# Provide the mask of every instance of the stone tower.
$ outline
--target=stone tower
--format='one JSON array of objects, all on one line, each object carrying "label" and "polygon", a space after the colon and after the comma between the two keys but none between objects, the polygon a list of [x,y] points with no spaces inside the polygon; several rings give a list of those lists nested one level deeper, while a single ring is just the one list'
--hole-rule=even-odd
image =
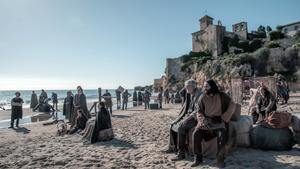
[{"label": "stone tower", "polygon": [[207,15],[203,16],[199,21],[200,21],[200,30],[205,30],[208,26],[213,24],[213,18]]},{"label": "stone tower", "polygon": [[242,22],[232,25],[233,33],[239,36],[240,39],[246,40],[247,38],[248,31],[247,28],[247,22]]}]

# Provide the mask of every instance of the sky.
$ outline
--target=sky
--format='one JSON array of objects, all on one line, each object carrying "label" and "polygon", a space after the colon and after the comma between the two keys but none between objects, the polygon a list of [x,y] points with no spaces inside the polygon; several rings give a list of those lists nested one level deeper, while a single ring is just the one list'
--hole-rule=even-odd
[{"label": "sky", "polygon": [[300,14],[299,9],[300,1],[295,0],[159,0],[0,0],[0,90],[45,89],[74,89],[78,85],[82,85],[86,89],[94,89],[99,87],[113,89],[121,85],[128,89],[138,85],[148,85],[153,83],[153,79],[161,77],[164,73],[167,58],[178,57],[191,51],[192,45],[191,33],[199,30],[199,20],[203,15],[208,15],[214,18],[216,24],[219,19],[228,31],[232,31],[232,24],[244,21],[248,21],[248,30],[254,30],[260,25],[269,25],[274,29],[277,25],[300,21]]}]

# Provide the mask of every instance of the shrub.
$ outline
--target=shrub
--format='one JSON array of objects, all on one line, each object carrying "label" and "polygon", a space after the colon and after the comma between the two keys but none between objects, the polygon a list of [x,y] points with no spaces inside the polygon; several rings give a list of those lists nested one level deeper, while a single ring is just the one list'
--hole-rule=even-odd
[{"label": "shrub", "polygon": [[277,48],[281,46],[277,43],[275,42],[271,42],[266,46],[269,48]]},{"label": "shrub", "polygon": [[272,40],[283,39],[284,38],[284,34],[279,31],[271,31],[269,34],[271,42]]}]

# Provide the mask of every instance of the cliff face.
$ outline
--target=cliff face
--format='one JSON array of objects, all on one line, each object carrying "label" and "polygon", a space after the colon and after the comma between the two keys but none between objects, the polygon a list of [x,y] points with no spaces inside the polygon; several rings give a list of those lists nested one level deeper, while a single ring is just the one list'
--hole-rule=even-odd
[{"label": "cliff face", "polygon": [[[183,87],[184,81],[191,78],[196,79],[201,86],[205,80],[212,78],[218,81],[220,84],[227,85],[232,77],[242,77],[261,76],[265,76],[277,74],[281,74],[286,77],[289,81],[300,82],[300,40],[297,41],[289,39],[283,39],[271,43],[277,43],[275,47],[265,44],[265,46],[252,53],[247,53],[224,55],[216,59],[211,59],[202,64],[191,62],[183,62],[182,58],[167,59],[166,72],[166,82],[164,87],[168,87],[174,89]],[[184,65],[185,69],[182,69]]]}]

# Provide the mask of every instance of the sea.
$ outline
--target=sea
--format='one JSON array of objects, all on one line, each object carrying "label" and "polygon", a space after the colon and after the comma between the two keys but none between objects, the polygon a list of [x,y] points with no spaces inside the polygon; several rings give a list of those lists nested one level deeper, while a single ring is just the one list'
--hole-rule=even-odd
[{"label": "sea", "polygon": [[[6,109],[6,110],[10,110],[11,108],[11,99],[15,97],[15,90],[0,90],[0,106]],[[56,93],[58,96],[58,105],[63,104],[64,98],[66,97],[67,93],[67,91],[71,91],[69,90],[44,90],[47,92],[48,96],[48,98],[51,98],[52,93]],[[83,91],[86,96],[87,100],[87,102],[91,102],[98,101],[99,96],[98,95],[98,89],[88,89]],[[23,100],[24,101],[23,108],[28,108],[30,107],[31,95],[33,90],[19,90],[20,94],[21,92],[21,97]],[[106,90],[108,90],[114,99],[116,96],[115,89],[102,89],[102,95],[104,94]],[[35,92],[39,98],[41,91],[35,90]],[[128,89],[128,91],[131,95],[133,93],[133,89]],[[75,90],[70,90],[72,91],[73,95],[74,95],[78,92]],[[52,101],[48,102],[51,103],[51,102]]]}]

